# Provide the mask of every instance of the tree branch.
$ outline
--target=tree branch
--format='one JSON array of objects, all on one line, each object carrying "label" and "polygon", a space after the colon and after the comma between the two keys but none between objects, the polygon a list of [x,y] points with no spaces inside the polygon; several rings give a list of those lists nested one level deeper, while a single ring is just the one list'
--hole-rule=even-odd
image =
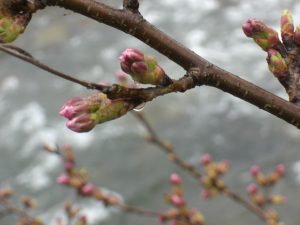
[{"label": "tree branch", "polygon": [[137,38],[158,51],[182,67],[187,71],[193,67],[198,67],[200,72],[195,75],[200,82],[206,85],[215,87],[242,99],[274,115],[299,128],[300,128],[300,114],[299,107],[292,104],[239,77],[216,66],[174,40],[145,20],[139,13],[135,13],[129,10],[123,9],[115,9],[104,4],[93,0],[70,0],[66,1],[52,0],[48,0],[46,5],[53,6],[60,6],[91,18],[97,21],[120,30]]},{"label": "tree branch", "polygon": [[[166,144],[163,140],[159,138],[159,136],[149,122],[145,116],[141,113],[134,112],[133,114],[141,123],[147,131],[150,136],[148,140],[154,144],[167,154],[168,158],[168,159],[174,163],[182,169],[187,172],[191,175],[198,181],[200,180],[202,176],[198,171],[196,167],[189,163],[181,159],[176,153],[173,148],[171,144]],[[266,221],[266,216],[264,211],[260,208],[253,204],[234,192],[227,186],[225,186],[224,189],[224,195],[225,195],[232,200],[243,206],[250,211],[257,215],[262,221]]]}]

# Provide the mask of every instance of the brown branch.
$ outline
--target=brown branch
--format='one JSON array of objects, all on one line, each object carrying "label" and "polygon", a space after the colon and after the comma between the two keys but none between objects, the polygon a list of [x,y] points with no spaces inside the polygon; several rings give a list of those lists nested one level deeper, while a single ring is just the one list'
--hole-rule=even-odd
[{"label": "brown branch", "polygon": [[105,86],[94,83],[81,80],[74,77],[61,72],[46,65],[40,62],[30,54],[24,50],[19,48],[15,46],[7,45],[1,45],[0,43],[0,50],[9,54],[15,57],[34,65],[48,72],[71,82],[76,83],[89,89],[96,89],[100,91],[107,89],[107,87]]},{"label": "brown branch", "polygon": [[[167,154],[169,159],[182,169],[186,171],[191,175],[192,175],[198,182],[202,175],[198,172],[198,171],[196,167],[191,164],[186,162],[178,157],[172,146],[170,144],[166,144],[163,140],[160,139],[158,135],[144,115],[145,114],[134,112],[134,116],[138,119],[145,128],[149,134],[151,136],[146,140],[148,140],[156,145],[163,151]],[[225,186],[224,189],[224,194],[229,198],[243,206],[256,215],[263,221],[266,221],[266,216],[264,211],[250,202],[245,199],[234,192],[227,186]]]},{"label": "brown branch", "polygon": [[56,5],[73,11],[94,19],[99,22],[103,23],[120,30],[133,36],[144,42],[187,70],[193,67],[198,67],[201,72],[196,75],[199,81],[206,85],[212,86],[222,90],[242,99],[274,115],[299,128],[300,128],[300,114],[299,107],[292,104],[239,77],[216,66],[174,40],[145,20],[140,14],[134,13],[128,10],[123,10],[115,9],[104,4],[93,0],[70,0],[66,1],[48,0],[47,4],[51,6]]}]

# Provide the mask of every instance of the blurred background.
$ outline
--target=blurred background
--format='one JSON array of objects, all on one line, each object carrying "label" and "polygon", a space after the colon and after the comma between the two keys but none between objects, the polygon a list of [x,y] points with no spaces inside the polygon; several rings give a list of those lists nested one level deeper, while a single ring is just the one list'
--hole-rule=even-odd
[{"label": "blurred background", "polygon": [[[53,224],[56,217],[61,215],[64,199],[76,199],[75,193],[71,190],[57,185],[55,179],[63,169],[59,159],[42,151],[42,144],[58,145],[71,144],[75,150],[79,165],[87,168],[92,182],[120,195],[128,204],[155,209],[168,209],[161,196],[169,190],[168,176],[175,171],[183,175],[185,192],[191,206],[197,207],[204,213],[207,224],[241,224],[245,225],[262,224],[257,217],[232,201],[222,197],[207,201],[199,197],[200,188],[197,182],[170,163],[162,152],[154,146],[144,141],[145,130],[130,113],[117,120],[97,126],[92,132],[78,135],[65,127],[66,120],[57,114],[65,101],[72,97],[88,95],[92,92],[72,83],[52,76],[46,72],[3,53],[0,53],[0,187],[13,186],[19,193],[31,195],[39,201],[39,207],[36,211],[49,224]],[[273,116],[249,104],[211,87],[200,87],[183,94],[171,94],[157,99],[147,104],[143,111],[160,136],[174,145],[175,149],[182,158],[196,164],[203,153],[210,152],[217,160],[226,159],[231,160],[232,170],[226,177],[227,184],[235,191],[246,196],[246,187],[252,181],[247,171],[254,164],[262,165],[266,171],[271,171],[277,163],[284,163],[287,167],[287,176],[276,187],[274,191],[287,195],[288,200],[285,205],[278,208],[283,220],[288,224],[299,224],[300,178],[300,143],[299,132],[296,128]],[[296,0],[275,1],[271,0],[248,1],[244,0],[147,0],[142,0],[140,10],[144,17],[166,33],[213,63],[286,99],[287,97],[282,88],[269,72],[265,60],[266,54],[249,39],[245,37],[241,29],[243,22],[249,18],[255,18],[263,20],[269,25],[278,29],[281,11],[286,8],[291,10],[296,24],[300,24],[300,3]],[[126,48],[137,48],[156,56],[166,72],[174,78],[179,78],[184,72],[181,68],[141,42],[123,33],[84,17],[57,7],[50,7],[35,14],[26,31],[14,44],[23,48],[48,65],[82,79],[97,82],[104,81],[115,82],[115,73],[120,69],[118,58],[120,53]],[[78,199],[77,202],[87,215],[91,224],[102,224],[147,225],[158,223],[155,219],[126,214],[110,209],[106,209],[98,202]],[[120,8],[122,4],[121,0],[101,1]],[[0,220],[0,224],[13,224],[12,219]]]}]

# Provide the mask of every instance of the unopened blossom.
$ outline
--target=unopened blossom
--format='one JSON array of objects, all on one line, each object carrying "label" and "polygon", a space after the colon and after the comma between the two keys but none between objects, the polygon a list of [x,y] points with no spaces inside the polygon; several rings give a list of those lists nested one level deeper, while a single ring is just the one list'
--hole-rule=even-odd
[{"label": "unopened blossom", "polygon": [[70,129],[76,132],[87,132],[94,128],[98,124],[121,117],[123,115],[133,108],[133,105],[129,103],[122,99],[111,100],[104,94],[99,92],[84,98],[74,98],[66,102],[62,107],[59,113],[63,116],[69,120],[66,125]]},{"label": "unopened blossom", "polygon": [[142,51],[135,49],[129,48],[122,52],[120,58],[120,62],[122,70],[130,75],[134,81],[144,84],[161,85],[165,86],[173,82],[168,76],[167,76],[162,68],[158,64],[157,60],[153,56],[145,55]]},{"label": "unopened blossom", "polygon": [[263,50],[267,51],[272,48],[276,48],[280,43],[277,32],[271,28],[269,27],[261,21],[253,19],[249,19],[244,23],[242,27],[244,32],[246,36],[253,39]]},{"label": "unopened blossom", "polygon": [[80,192],[82,195],[87,196],[93,195],[93,194],[95,190],[95,189],[94,185],[90,184],[85,184],[82,188],[81,186]]},{"label": "unopened blossom", "polygon": [[180,185],[182,183],[182,179],[181,178],[178,174],[174,173],[172,175],[171,173],[170,180],[171,184],[176,185]]},{"label": "unopened blossom", "polygon": [[57,179],[58,180],[56,180],[58,184],[66,185],[70,183],[70,176],[69,175],[64,173],[65,174],[60,175]]},{"label": "unopened blossom", "polygon": [[280,80],[282,80],[286,79],[289,75],[289,70],[287,65],[285,61],[279,52],[274,49],[269,49],[268,52],[267,61],[269,69],[274,75],[276,77]]},{"label": "unopened blossom", "polygon": [[275,172],[276,170],[276,172],[279,176],[283,176],[285,174],[286,170],[286,168],[284,164],[278,164],[276,167]]},{"label": "unopened blossom", "polygon": [[281,27],[281,35],[283,42],[289,41],[293,41],[294,31],[294,27],[293,18],[291,14],[288,10],[284,10],[281,16],[281,21],[280,19]]}]

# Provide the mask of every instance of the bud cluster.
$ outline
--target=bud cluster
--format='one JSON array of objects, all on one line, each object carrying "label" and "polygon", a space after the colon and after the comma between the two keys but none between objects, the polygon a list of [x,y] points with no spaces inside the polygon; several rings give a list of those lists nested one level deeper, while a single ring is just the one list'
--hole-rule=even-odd
[{"label": "bud cluster", "polygon": [[279,81],[284,87],[289,96],[289,100],[295,104],[299,104],[299,100],[300,90],[298,82],[299,61],[300,49],[300,25],[295,29],[292,15],[288,10],[284,10],[282,14],[280,19],[281,31],[280,33],[281,37],[281,42],[276,31],[269,27],[263,22],[255,19],[250,19],[245,22],[242,27],[244,32],[246,36],[252,38],[263,50],[267,52],[267,56],[266,60],[270,71]]},{"label": "bud cluster", "polygon": [[200,162],[204,168],[204,175],[201,177],[200,182],[204,189],[201,192],[201,196],[206,199],[216,196],[225,192],[226,188],[223,180],[221,179],[223,175],[224,175],[228,172],[230,167],[229,162],[225,160],[223,161],[215,162],[210,154],[205,154],[200,158]]},{"label": "bud cluster", "polygon": [[[247,191],[253,203],[262,208],[266,208],[267,206],[274,205],[282,204],[286,201],[286,197],[283,195],[274,194],[270,193],[269,189],[275,185],[285,174],[285,166],[282,164],[278,164],[274,170],[268,174],[264,174],[259,166],[255,165],[250,168],[250,172],[255,181],[256,182],[249,185],[248,184]],[[280,225],[279,221],[278,214],[275,210],[267,210],[266,215],[268,224]]]},{"label": "bud cluster", "polygon": [[94,128],[98,124],[104,123],[104,122],[118,118],[124,115],[133,108],[133,104],[130,103],[122,99],[111,100],[104,93],[98,92],[84,98],[73,98],[66,102],[62,107],[59,113],[63,116],[69,120],[66,125],[70,129],[76,132],[87,132]]},{"label": "bud cluster", "polygon": [[173,206],[173,208],[161,213],[159,219],[161,223],[169,222],[173,225],[200,225],[204,224],[204,218],[202,214],[199,210],[195,209],[192,209],[188,208],[186,201],[184,197],[183,190],[181,185],[182,183],[182,179],[178,174],[174,173],[170,176],[171,191],[169,193],[165,194],[165,201]]},{"label": "bud cluster", "polygon": [[[90,197],[94,198],[99,201],[103,202],[107,206],[116,204],[119,201],[117,197],[113,195],[103,193],[100,188],[98,188],[87,180],[87,171],[84,169],[78,169],[75,165],[75,158],[73,150],[70,145],[65,145],[61,153],[60,151],[59,153],[62,157],[64,161],[64,172],[57,177],[57,183],[66,186],[74,188],[77,192],[77,194],[83,197]],[[47,150],[49,152],[57,153],[57,151],[51,151]]]},{"label": "bud cluster", "polygon": [[157,61],[154,57],[149,55],[145,55],[141,50],[129,48],[122,52],[119,58],[121,67],[123,71],[131,76],[133,80],[139,83],[165,86],[171,84],[172,80],[166,75],[163,69],[159,66]]}]

